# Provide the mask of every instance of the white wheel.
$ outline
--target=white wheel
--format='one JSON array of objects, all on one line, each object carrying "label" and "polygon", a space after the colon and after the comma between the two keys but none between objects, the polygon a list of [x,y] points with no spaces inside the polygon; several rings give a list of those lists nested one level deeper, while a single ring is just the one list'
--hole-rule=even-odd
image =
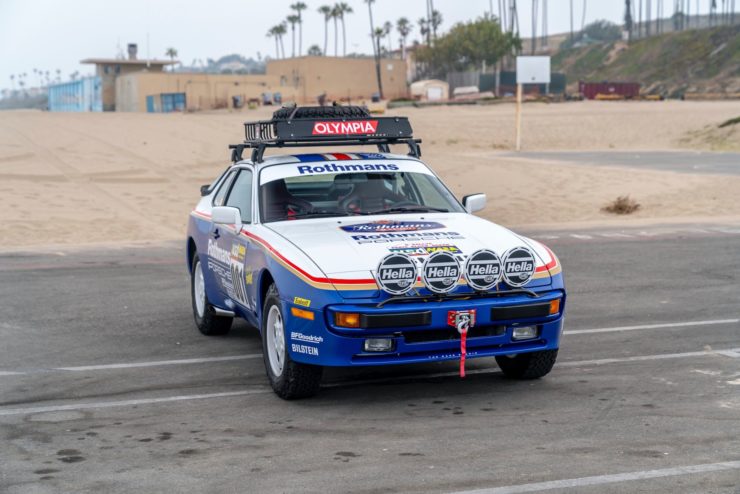
[{"label": "white wheel", "polygon": [[206,300],[205,289],[205,283],[201,265],[199,261],[195,266],[194,281],[194,300],[198,317],[203,318],[205,311]]},{"label": "white wheel", "polygon": [[273,374],[277,377],[282,375],[285,359],[285,343],[283,319],[278,306],[274,305],[270,309],[267,318],[266,333],[268,358]]}]

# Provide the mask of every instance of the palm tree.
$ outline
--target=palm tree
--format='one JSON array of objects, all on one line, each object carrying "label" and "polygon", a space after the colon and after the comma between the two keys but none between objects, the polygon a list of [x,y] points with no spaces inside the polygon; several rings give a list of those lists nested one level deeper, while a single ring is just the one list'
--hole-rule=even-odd
[{"label": "palm tree", "polygon": [[333,8],[327,5],[319,7],[318,12],[324,15],[325,26],[324,47],[323,53],[326,56],[328,45],[328,25],[329,21],[332,17]]},{"label": "palm tree", "polygon": [[289,23],[291,27],[292,43],[292,57],[295,58],[295,25],[301,21],[298,15],[288,15],[286,19],[288,23]]},{"label": "palm tree", "polygon": [[312,56],[321,56],[322,54],[321,48],[317,45],[314,44],[308,48],[307,55]]},{"label": "palm tree", "polygon": [[574,27],[573,6],[573,0],[570,0],[570,40],[572,44],[574,41]]},{"label": "palm tree", "polygon": [[371,34],[371,39],[373,42],[373,46],[375,58],[376,70],[376,74],[380,98],[383,99],[383,94],[381,74],[380,65],[380,58],[379,41],[376,50],[375,35],[375,30],[373,21],[372,10],[372,5],[375,0],[364,0],[368,6],[369,18],[370,22]]},{"label": "palm tree", "polygon": [[341,2],[335,5],[336,10],[337,9],[342,26],[343,42],[343,56],[346,56],[346,40],[345,19],[345,15],[353,13],[353,9],[345,2]]},{"label": "palm tree", "polygon": [[302,11],[308,8],[307,4],[300,1],[290,5],[290,8],[295,12],[298,17],[299,33],[299,49],[298,53],[300,57],[302,54]]},{"label": "palm tree", "polygon": [[375,29],[374,33],[374,37],[377,51],[378,55],[378,58],[380,58],[382,52],[381,51],[381,43],[383,39],[386,35],[384,28],[380,27],[379,27]]},{"label": "palm tree", "polygon": [[428,38],[429,34],[430,30],[429,32],[428,22],[426,18],[420,18],[418,21],[420,32],[422,39],[422,43],[425,38],[427,39],[427,44],[429,44]]},{"label": "palm tree", "polygon": [[267,37],[272,37],[275,39],[276,47],[276,58],[280,59],[279,42],[279,36],[277,32],[277,28],[278,27],[274,26],[273,27],[269,29],[267,33]]},{"label": "palm tree", "polygon": [[404,17],[397,20],[396,27],[397,31],[400,35],[401,49],[402,59],[405,60],[406,58],[406,41],[413,27],[408,19]]},{"label": "palm tree", "polygon": [[282,55],[282,58],[285,58],[285,52],[283,40],[283,36],[287,33],[287,27],[285,22],[283,22],[275,26],[279,41]]},{"label": "palm tree", "polygon": [[388,37],[388,49],[389,57],[392,50],[392,39],[390,35],[392,31],[393,27],[393,25],[390,21],[386,21],[383,26],[384,37]]},{"label": "palm tree", "polygon": [[631,4],[631,0],[625,0],[625,9],[626,7],[624,19],[625,27],[628,33],[628,41],[632,41],[632,30],[633,24]]},{"label": "palm tree", "polygon": [[437,31],[438,27],[442,24],[443,20],[442,14],[436,10],[432,10],[432,14],[430,22],[431,24],[431,28],[434,40],[436,41],[437,35]]},{"label": "palm tree", "polygon": [[333,19],[335,39],[335,56],[338,56],[338,20],[340,15],[339,13],[338,4],[335,4],[332,8],[331,14],[331,18]]},{"label": "palm tree", "polygon": [[174,61],[177,56],[178,56],[178,52],[175,48],[171,47],[166,49],[165,56],[169,57],[172,62],[173,62],[172,71],[174,71]]},{"label": "palm tree", "polygon": [[10,75],[11,84],[11,88],[14,92],[15,88],[15,80],[16,76],[13,74]]},{"label": "palm tree", "polygon": [[375,45],[375,31],[373,19],[372,9],[372,5],[376,0],[364,0],[368,7],[370,26],[370,31],[373,48],[374,54],[377,60],[378,55]]}]

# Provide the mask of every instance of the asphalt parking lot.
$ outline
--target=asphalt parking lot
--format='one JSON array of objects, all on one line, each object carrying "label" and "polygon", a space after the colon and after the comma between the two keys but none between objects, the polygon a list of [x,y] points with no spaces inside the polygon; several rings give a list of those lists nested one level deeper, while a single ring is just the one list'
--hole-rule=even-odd
[{"label": "asphalt parking lot", "polygon": [[687,234],[678,232],[638,236],[562,236],[546,240],[563,261],[569,293],[565,338],[558,363],[550,376],[535,382],[514,382],[503,379],[493,359],[469,361],[470,377],[458,379],[456,362],[366,370],[333,370],[325,375],[324,390],[314,399],[286,403],[272,394],[264,374],[259,334],[239,323],[228,337],[206,338],[196,331],[190,311],[188,278],[180,245],[0,256],[0,493],[73,492],[481,492],[691,492],[740,493],[740,235],[730,230]]}]

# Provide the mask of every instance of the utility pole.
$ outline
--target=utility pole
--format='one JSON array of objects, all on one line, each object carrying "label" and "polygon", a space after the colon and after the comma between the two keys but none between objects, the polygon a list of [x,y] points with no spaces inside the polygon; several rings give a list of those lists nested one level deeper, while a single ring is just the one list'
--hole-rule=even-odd
[{"label": "utility pole", "polygon": [[549,47],[548,32],[547,7],[547,0],[542,0],[542,41],[541,43],[544,49]]},{"label": "utility pole", "polygon": [[537,36],[537,23],[538,1],[536,0],[532,0],[532,20],[531,53],[533,56],[536,52]]},{"label": "utility pole", "polygon": [[574,31],[573,4],[573,0],[570,0],[570,40],[572,44],[574,40]]}]

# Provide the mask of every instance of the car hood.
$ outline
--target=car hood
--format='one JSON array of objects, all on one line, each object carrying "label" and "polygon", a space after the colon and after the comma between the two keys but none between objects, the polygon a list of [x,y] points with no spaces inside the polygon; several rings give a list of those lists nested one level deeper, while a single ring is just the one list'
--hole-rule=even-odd
[{"label": "car hood", "polygon": [[[519,246],[530,246],[538,256],[538,267],[544,264],[537,247],[532,241],[516,234],[505,228],[475,216],[464,213],[435,213],[437,214],[379,216],[315,219],[269,223],[265,225],[289,241],[311,258],[324,273],[331,278],[347,279],[372,277],[381,259],[392,252],[403,252],[413,256],[427,256],[437,250],[446,250],[466,256],[484,248],[492,250],[501,256],[509,249]],[[536,280],[538,285],[551,282],[548,277]]]}]

